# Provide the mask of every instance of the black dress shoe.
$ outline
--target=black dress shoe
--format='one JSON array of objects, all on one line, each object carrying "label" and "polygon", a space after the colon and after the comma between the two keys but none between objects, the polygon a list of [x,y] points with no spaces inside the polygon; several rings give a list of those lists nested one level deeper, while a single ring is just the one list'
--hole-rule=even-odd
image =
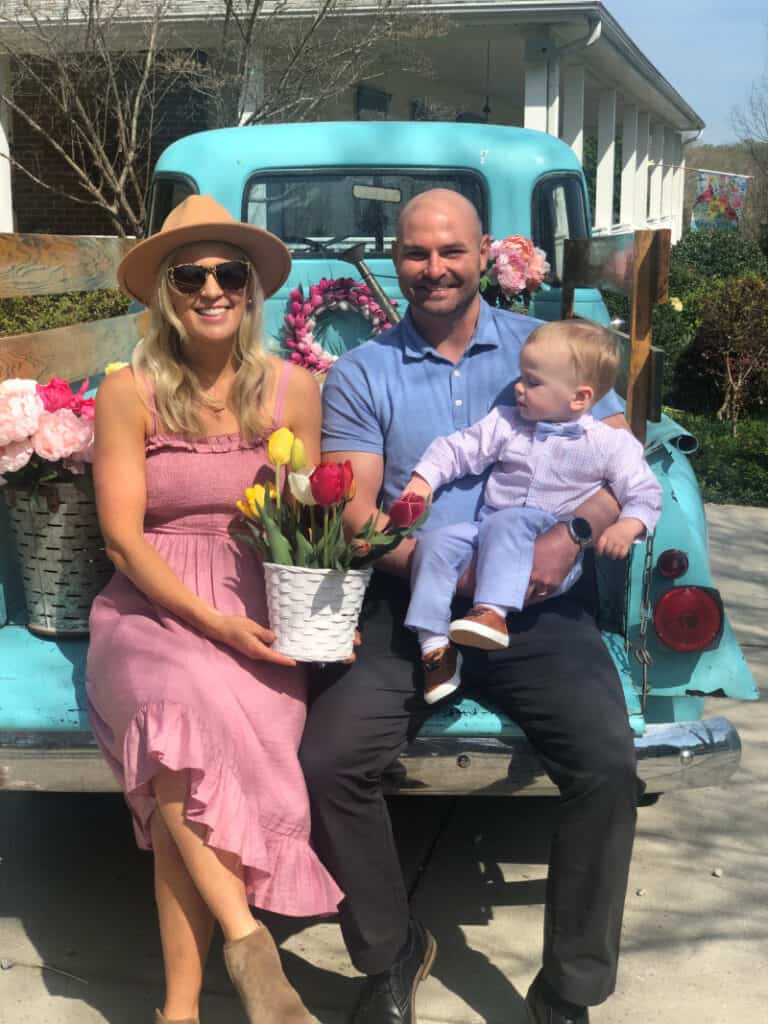
[{"label": "black dress shoe", "polygon": [[353,1016],[351,1024],[416,1024],[415,997],[418,984],[428,976],[435,958],[437,946],[433,937],[416,919],[411,919],[407,939],[390,970],[381,974],[370,976]]},{"label": "black dress shoe", "polygon": [[539,975],[534,981],[528,992],[525,1003],[530,1024],[589,1024],[589,1014],[586,1008],[573,1005],[561,1000]]}]

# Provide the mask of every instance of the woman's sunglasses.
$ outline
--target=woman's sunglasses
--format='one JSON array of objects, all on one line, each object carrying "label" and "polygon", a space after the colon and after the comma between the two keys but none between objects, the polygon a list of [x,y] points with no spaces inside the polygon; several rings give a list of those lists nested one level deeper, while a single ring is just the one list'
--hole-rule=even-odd
[{"label": "woman's sunglasses", "polygon": [[227,291],[240,291],[245,288],[250,276],[250,263],[243,261],[226,261],[211,267],[207,267],[196,264],[183,264],[168,268],[168,277],[170,285],[177,291],[184,294],[192,294],[201,290],[204,286],[209,274],[213,276],[222,290]]}]

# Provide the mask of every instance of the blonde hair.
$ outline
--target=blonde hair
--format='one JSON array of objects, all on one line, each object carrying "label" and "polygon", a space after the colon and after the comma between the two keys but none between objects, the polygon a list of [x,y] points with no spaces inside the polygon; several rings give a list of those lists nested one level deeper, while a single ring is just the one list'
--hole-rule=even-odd
[{"label": "blonde hair", "polygon": [[[197,375],[185,360],[185,348],[187,341],[184,329],[173,308],[167,270],[175,261],[176,253],[172,253],[158,268],[157,304],[152,309],[149,329],[134,351],[131,364],[137,376],[145,376],[151,385],[158,421],[170,432],[192,437],[203,436],[203,428],[199,408],[221,409],[221,404],[205,395]],[[252,265],[245,293],[246,308],[234,342],[232,354],[236,372],[230,395],[230,405],[238,421],[241,433],[250,440],[265,436],[271,423],[263,410],[272,376],[272,363],[263,346],[263,290]]]},{"label": "blonde hair", "polygon": [[544,344],[557,341],[566,348],[574,381],[579,384],[592,386],[595,401],[599,401],[614,385],[618,371],[619,355],[617,345],[609,330],[592,321],[571,319],[544,324],[531,333],[525,344]]}]

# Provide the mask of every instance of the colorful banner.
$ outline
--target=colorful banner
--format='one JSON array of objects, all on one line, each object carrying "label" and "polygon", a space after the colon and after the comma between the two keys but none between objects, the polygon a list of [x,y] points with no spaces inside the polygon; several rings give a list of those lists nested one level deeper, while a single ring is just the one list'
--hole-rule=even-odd
[{"label": "colorful banner", "polygon": [[738,228],[743,211],[750,180],[747,176],[700,171],[697,175],[697,195],[692,209],[691,230],[695,231],[707,228],[728,229]]}]

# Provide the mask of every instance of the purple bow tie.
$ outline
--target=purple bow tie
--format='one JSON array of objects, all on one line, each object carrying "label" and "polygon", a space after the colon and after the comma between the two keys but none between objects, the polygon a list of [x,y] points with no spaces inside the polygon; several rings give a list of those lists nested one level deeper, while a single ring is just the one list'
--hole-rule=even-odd
[{"label": "purple bow tie", "polygon": [[578,421],[569,421],[556,423],[543,421],[537,421],[535,428],[535,435],[536,439],[545,440],[550,436],[559,436],[576,438],[584,435],[584,426]]}]

